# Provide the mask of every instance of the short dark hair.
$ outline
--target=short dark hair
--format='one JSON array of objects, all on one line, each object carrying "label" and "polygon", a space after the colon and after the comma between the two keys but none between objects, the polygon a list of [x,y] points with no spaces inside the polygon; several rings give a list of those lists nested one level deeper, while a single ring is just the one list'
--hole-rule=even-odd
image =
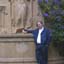
[{"label": "short dark hair", "polygon": [[44,25],[43,22],[44,21],[40,21],[39,20],[36,24],[37,27],[39,25],[37,23],[39,22],[43,25]]}]

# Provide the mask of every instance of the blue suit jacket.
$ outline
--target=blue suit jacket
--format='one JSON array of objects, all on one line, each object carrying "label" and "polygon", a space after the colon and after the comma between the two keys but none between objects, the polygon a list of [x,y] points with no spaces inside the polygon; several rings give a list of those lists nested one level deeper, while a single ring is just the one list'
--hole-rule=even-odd
[{"label": "blue suit jacket", "polygon": [[[45,28],[44,29],[41,34],[41,42],[40,46],[43,46],[41,47],[45,46],[49,46],[51,39],[51,31]],[[39,30],[40,29],[36,29],[34,30],[25,30],[29,33],[32,33],[34,38],[35,44],[38,45],[37,42],[37,38]]]}]

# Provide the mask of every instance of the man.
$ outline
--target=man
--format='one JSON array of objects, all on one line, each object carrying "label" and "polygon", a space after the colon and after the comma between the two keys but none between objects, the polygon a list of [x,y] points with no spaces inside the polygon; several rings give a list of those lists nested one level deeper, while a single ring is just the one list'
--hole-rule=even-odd
[{"label": "man", "polygon": [[48,64],[48,47],[50,43],[51,38],[51,34],[50,30],[49,30],[46,28],[44,26],[42,21],[38,21],[37,24],[37,29],[33,30],[24,29],[24,31],[27,31],[28,33],[32,33],[33,35],[36,47],[36,55],[37,63],[40,64]]}]

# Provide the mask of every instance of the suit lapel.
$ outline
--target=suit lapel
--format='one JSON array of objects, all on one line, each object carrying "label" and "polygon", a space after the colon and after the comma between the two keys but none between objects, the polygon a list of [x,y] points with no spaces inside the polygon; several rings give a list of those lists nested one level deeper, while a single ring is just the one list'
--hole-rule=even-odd
[{"label": "suit lapel", "polygon": [[41,34],[43,34],[45,31],[45,27],[44,29]]}]

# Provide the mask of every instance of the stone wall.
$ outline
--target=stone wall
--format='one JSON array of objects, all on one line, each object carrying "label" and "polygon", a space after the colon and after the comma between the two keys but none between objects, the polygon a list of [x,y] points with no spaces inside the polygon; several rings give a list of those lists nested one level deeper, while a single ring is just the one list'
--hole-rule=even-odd
[{"label": "stone wall", "polygon": [[[9,34],[3,35],[5,34],[1,35],[0,36],[0,64],[38,64],[36,63],[35,54],[35,49],[34,40],[32,34]],[[63,59],[64,61],[64,58],[60,57],[54,49],[50,46],[51,48],[49,50],[49,55],[48,53],[49,57],[48,55],[49,60],[48,63],[51,64],[63,64],[64,63]]]}]

